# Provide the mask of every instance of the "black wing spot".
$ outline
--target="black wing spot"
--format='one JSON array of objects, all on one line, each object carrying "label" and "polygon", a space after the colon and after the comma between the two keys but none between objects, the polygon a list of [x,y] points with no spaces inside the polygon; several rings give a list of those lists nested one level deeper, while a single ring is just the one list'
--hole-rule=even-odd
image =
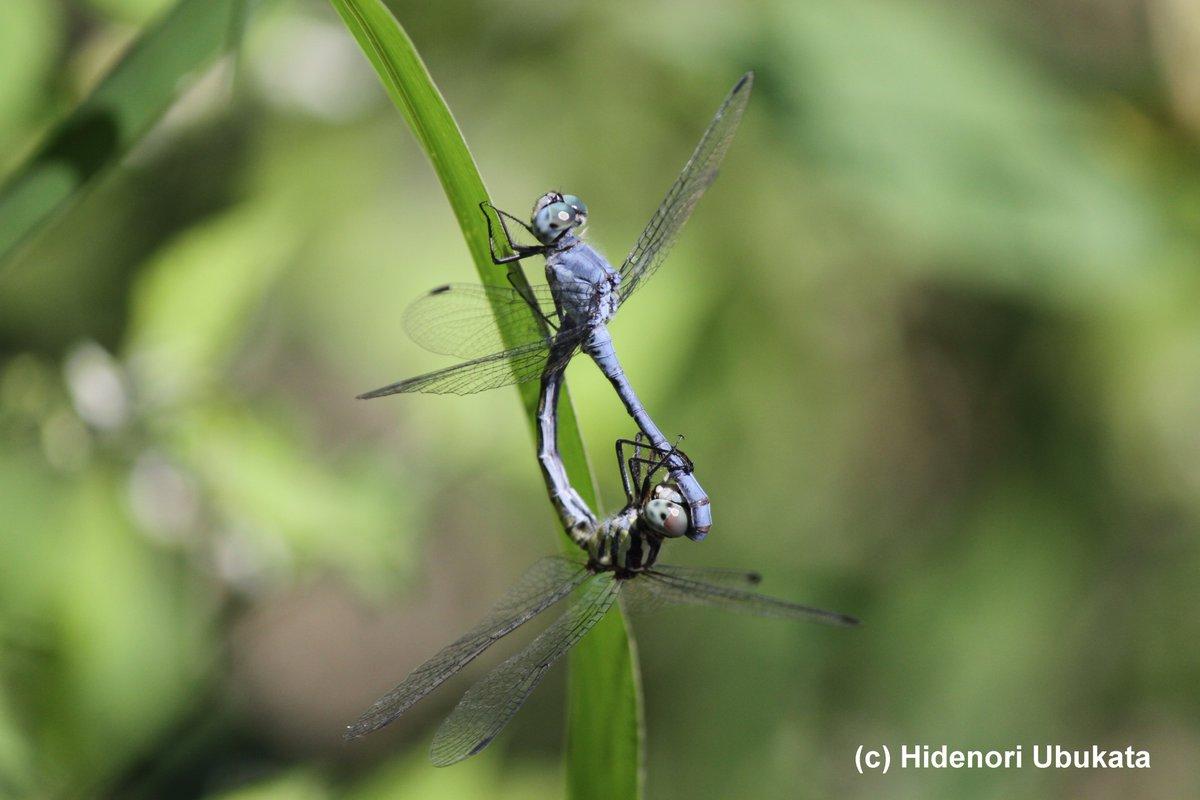
[{"label": "black wing spot", "polygon": [[429,295],[435,295],[447,292],[451,289],[451,284],[446,284],[437,287],[429,291]]}]

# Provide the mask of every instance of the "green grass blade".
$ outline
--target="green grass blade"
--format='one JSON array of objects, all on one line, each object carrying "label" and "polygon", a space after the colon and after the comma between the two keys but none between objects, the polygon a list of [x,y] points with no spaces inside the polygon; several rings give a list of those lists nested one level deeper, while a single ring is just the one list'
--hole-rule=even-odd
[{"label": "green grass blade", "polygon": [[[638,678],[628,630],[619,612],[609,614],[573,651],[570,658],[567,771],[570,798],[635,798],[641,795],[641,726]],[[433,165],[461,227],[481,280],[487,284],[504,285],[507,274],[490,261],[485,223],[477,205],[488,197],[481,177],[454,118],[403,28],[380,0],[330,0],[378,73],[391,99],[401,111]],[[564,390],[560,407],[559,446],[571,481],[593,508],[598,508],[595,486],[569,397]],[[527,383],[521,387],[522,398],[532,430],[537,400],[537,385]],[[573,546],[560,534],[559,542],[568,552]],[[513,273],[514,280],[526,280],[518,268]]]},{"label": "green grass blade", "polygon": [[91,180],[118,161],[157,121],[188,82],[225,50],[239,31],[244,0],[181,0],[171,11],[149,28],[97,87],[53,131],[33,155],[0,188],[0,268],[17,248],[72,200]]}]

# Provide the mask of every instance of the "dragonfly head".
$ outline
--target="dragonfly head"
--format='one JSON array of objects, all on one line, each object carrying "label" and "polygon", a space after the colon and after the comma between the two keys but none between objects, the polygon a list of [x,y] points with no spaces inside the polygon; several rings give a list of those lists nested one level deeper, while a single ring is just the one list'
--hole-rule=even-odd
[{"label": "dragonfly head", "polygon": [[544,245],[551,245],[570,229],[584,226],[587,220],[587,207],[577,196],[551,191],[540,197],[534,206],[531,221],[531,226],[537,239]]},{"label": "dragonfly head", "polygon": [[649,528],[667,538],[677,538],[686,534],[690,528],[690,522],[685,501],[673,482],[665,481],[655,486],[650,498],[644,504],[641,511],[641,518]]}]

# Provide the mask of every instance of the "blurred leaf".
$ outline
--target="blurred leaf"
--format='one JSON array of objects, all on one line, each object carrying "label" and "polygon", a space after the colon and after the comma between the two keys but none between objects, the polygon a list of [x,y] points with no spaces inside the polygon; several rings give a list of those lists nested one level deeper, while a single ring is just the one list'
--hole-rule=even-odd
[{"label": "blurred leaf", "polygon": [[778,15],[778,33],[789,45],[779,49],[778,86],[787,116],[782,127],[818,174],[830,177],[852,206],[877,216],[872,222],[888,232],[892,247],[902,247],[913,259],[976,281],[990,281],[1077,301],[1082,291],[1110,300],[1141,287],[1147,261],[1158,257],[1162,230],[1145,184],[1112,144],[1122,119],[1104,119],[1113,110],[1091,106],[1020,56],[969,9],[954,4],[888,3],[854,0],[829,7],[791,3]]},{"label": "blurred leaf", "polygon": [[476,758],[457,765],[455,769],[436,770],[430,769],[424,753],[414,753],[390,762],[346,794],[346,800],[403,800],[408,797],[435,800],[479,797],[491,800],[520,800],[555,796],[553,773],[541,769],[533,770],[500,763],[497,759]]},{"label": "blurred leaf", "polygon": [[117,162],[150,128],[189,82],[226,48],[242,9],[243,0],[182,0],[166,17],[146,31],[92,94],[76,107],[22,167],[0,189],[0,268],[16,248],[76,196],[90,180]]},{"label": "blurred leaf", "polygon": [[233,408],[207,407],[182,419],[174,433],[180,458],[196,470],[230,524],[226,553],[233,578],[257,578],[260,574],[287,573],[294,563],[301,568],[334,566],[367,588],[381,590],[395,583],[397,570],[412,562],[407,549],[414,537],[396,537],[395,531],[413,530],[400,516],[406,494],[389,481],[388,473],[362,465],[339,463],[306,449],[295,438],[296,424],[289,425],[277,414],[266,420]]},{"label": "blurred leaf", "polygon": [[238,788],[215,796],[219,800],[322,800],[333,796],[321,779],[310,771],[302,770],[295,770],[251,785]]},{"label": "blurred leaf", "polygon": [[107,15],[133,21],[143,21],[152,17],[156,14],[160,13],[171,4],[171,0],[87,0],[89,4],[99,11]]},{"label": "blurred leaf", "polygon": [[[571,652],[568,725],[567,776],[570,797],[638,798],[641,786],[640,701],[629,633],[619,612],[610,614]],[[330,0],[377,71],[390,97],[402,112],[437,173],[464,234],[482,282],[501,285],[504,275],[491,261],[484,220],[478,204],[489,198],[473,159],[453,117],[405,31],[380,0]],[[559,407],[559,447],[571,481],[593,508],[598,508],[596,492],[569,397],[564,390]],[[531,427],[536,427],[537,386],[529,382],[520,387]],[[559,544],[569,551],[572,545],[560,536]]]},{"label": "blurred leaf", "polygon": [[170,557],[136,536],[118,503],[124,486],[112,476],[94,471],[76,490],[67,503],[66,527],[57,566],[61,573],[45,587],[55,614],[58,660],[41,680],[44,705],[37,719],[42,732],[41,755],[79,786],[93,786],[118,772],[137,756],[193,702],[202,678],[212,664],[209,608],[200,584],[180,583]]},{"label": "blurred leaf", "polygon": [[[6,0],[0,7],[0,73],[6,77],[0,84],[0,143],[8,144],[8,139],[21,124],[38,101],[46,79],[45,73],[52,64],[61,33],[60,11],[52,5],[38,0]],[[0,171],[9,165],[8,154],[0,155]],[[20,156],[19,152],[10,155]]]},{"label": "blurred leaf", "polygon": [[11,623],[13,618],[38,613],[45,582],[53,579],[52,561],[55,554],[61,552],[62,542],[57,531],[64,526],[62,516],[62,488],[45,469],[44,463],[35,449],[19,446],[15,436],[0,449],[0,508],[4,508],[4,527],[11,535],[0,536],[0,621]]},{"label": "blurred leaf", "polygon": [[[31,773],[32,754],[28,743],[20,730],[7,693],[4,688],[0,687],[0,797],[20,787],[23,795],[28,793],[28,784]],[[0,642],[7,633],[0,622]],[[0,669],[5,665],[0,662]]]},{"label": "blurred leaf", "polygon": [[139,379],[139,388],[156,400],[183,398],[208,386],[246,336],[245,325],[272,282],[288,262],[299,232],[283,212],[271,207],[241,207],[190,229],[167,246],[144,271],[134,289],[127,354]]}]

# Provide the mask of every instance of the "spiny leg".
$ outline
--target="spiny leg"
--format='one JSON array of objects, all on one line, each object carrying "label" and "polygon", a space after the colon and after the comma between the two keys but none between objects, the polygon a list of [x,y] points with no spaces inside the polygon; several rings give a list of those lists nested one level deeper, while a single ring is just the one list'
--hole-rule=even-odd
[{"label": "spiny leg", "polygon": [[[641,452],[642,448],[648,446],[643,440],[643,434],[639,431],[632,440],[628,439],[618,439],[615,444],[619,469],[628,502],[633,502],[635,498],[633,491],[635,487],[642,486],[641,493],[645,495],[641,470],[641,466],[653,463],[649,459],[642,457]],[[625,454],[625,446],[633,447],[633,455],[627,458]]]},{"label": "spiny leg", "polygon": [[[501,211],[486,201],[482,201],[479,205],[487,224],[490,255],[494,264],[501,265],[518,261],[531,256],[545,253],[545,247],[539,246],[522,245],[513,239],[505,221],[506,217],[516,221],[532,233],[527,225],[511,215]],[[497,255],[494,231],[491,215],[486,212],[488,208],[492,209],[496,214],[507,243],[513,255],[505,256]]]},{"label": "spiny leg", "polygon": [[[495,207],[486,200],[478,204],[487,224],[490,255],[494,264],[499,265],[514,263],[533,255],[544,254],[545,247],[523,245],[513,240],[504,218],[514,220],[533,235],[532,229],[526,223]],[[517,280],[511,269],[506,275],[509,282],[530,308],[534,315],[553,333],[557,333],[558,325],[546,314],[542,310],[526,284]],[[497,254],[492,218],[486,211],[490,208],[497,216],[509,248],[515,254],[511,256],[501,256]]]},{"label": "spiny leg", "polygon": [[644,480],[635,477],[635,481],[640,485],[640,496],[643,503],[650,498],[655,475],[666,465],[666,461],[673,456],[677,456],[685,461],[691,467],[691,461],[686,454],[678,449],[678,442],[683,438],[681,434],[677,439],[676,445],[664,452],[657,451],[659,456],[656,460],[640,456],[635,449],[635,455],[628,459],[628,468],[631,474],[640,477],[642,466],[646,469]]},{"label": "spiny leg", "polygon": [[616,456],[620,475],[627,503],[631,503],[635,500],[632,487],[640,483],[639,472],[632,458],[626,463],[624,452],[624,446],[630,440],[618,439],[615,444]]},{"label": "spiny leg", "polygon": [[647,539],[648,549],[648,553],[646,559],[642,565],[642,569],[648,569],[654,566],[656,562],[662,544],[662,540],[656,537],[651,537]]}]

